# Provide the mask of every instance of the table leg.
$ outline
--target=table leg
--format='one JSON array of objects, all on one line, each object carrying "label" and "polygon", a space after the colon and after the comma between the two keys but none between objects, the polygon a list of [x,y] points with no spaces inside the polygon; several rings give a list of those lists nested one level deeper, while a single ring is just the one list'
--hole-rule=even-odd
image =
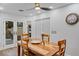
[{"label": "table leg", "polygon": [[20,46],[21,45],[17,44],[17,51],[18,49],[17,53],[18,51],[18,56],[20,56]]}]

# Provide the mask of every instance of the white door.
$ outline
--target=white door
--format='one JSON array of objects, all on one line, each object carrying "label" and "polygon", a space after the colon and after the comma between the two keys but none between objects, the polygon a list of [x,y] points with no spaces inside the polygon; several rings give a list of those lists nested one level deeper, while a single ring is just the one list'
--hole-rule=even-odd
[{"label": "white door", "polygon": [[4,49],[14,47],[16,46],[17,38],[16,32],[17,28],[17,22],[13,20],[7,20],[3,22],[4,24],[4,28],[3,26],[4,30]]}]

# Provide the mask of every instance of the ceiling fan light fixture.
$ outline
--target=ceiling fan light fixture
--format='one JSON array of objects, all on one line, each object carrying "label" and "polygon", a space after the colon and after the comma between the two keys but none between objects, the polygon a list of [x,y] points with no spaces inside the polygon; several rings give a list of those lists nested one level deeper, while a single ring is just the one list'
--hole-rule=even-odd
[{"label": "ceiling fan light fixture", "polygon": [[40,10],[40,7],[35,7],[35,10]]},{"label": "ceiling fan light fixture", "polygon": [[21,9],[17,11],[22,12],[25,10]]},{"label": "ceiling fan light fixture", "polygon": [[35,10],[40,10],[40,4],[39,3],[35,3]]}]

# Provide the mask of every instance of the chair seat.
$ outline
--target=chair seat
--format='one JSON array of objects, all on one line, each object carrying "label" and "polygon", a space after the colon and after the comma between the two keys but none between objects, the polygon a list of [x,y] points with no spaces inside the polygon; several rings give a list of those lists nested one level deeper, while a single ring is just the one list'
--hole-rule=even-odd
[{"label": "chair seat", "polygon": [[26,41],[30,40],[28,39],[30,38],[24,38],[21,40]]},{"label": "chair seat", "polygon": [[21,44],[21,40],[16,43]]},{"label": "chair seat", "polygon": [[23,50],[25,54],[29,52],[27,51],[29,50],[25,49]]},{"label": "chair seat", "polygon": [[27,44],[27,42],[23,41],[21,42],[21,40],[17,42],[20,46],[22,44],[20,43],[24,44]]},{"label": "chair seat", "polygon": [[60,56],[59,51],[56,55],[55,53],[55,56]]},{"label": "chair seat", "polygon": [[58,52],[54,55],[59,56],[64,56],[66,45],[66,40],[64,38],[63,40],[59,40],[58,43],[59,48],[59,52]]},{"label": "chair seat", "polygon": [[[27,43],[25,41],[21,42],[22,41],[18,41],[18,44],[23,47],[26,48],[27,48]],[[22,43],[22,44],[21,45],[21,43]]]},{"label": "chair seat", "polygon": [[62,56],[62,53],[64,53],[64,51],[60,53],[59,52],[55,55],[57,56]]},{"label": "chair seat", "polygon": [[27,44],[21,44],[21,46],[26,47],[27,47]]}]

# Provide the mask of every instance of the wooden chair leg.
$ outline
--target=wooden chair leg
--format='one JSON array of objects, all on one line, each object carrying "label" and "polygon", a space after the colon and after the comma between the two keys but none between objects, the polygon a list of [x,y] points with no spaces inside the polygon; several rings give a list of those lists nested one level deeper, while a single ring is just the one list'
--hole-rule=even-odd
[{"label": "wooden chair leg", "polygon": [[[23,49],[22,51],[22,55],[23,57],[25,53]],[[26,55],[29,56],[29,52],[28,49]]]},{"label": "wooden chair leg", "polygon": [[20,56],[20,46],[19,44],[17,48],[18,52],[18,56]]},{"label": "wooden chair leg", "polygon": [[22,56],[24,56],[23,46],[22,49]]}]

